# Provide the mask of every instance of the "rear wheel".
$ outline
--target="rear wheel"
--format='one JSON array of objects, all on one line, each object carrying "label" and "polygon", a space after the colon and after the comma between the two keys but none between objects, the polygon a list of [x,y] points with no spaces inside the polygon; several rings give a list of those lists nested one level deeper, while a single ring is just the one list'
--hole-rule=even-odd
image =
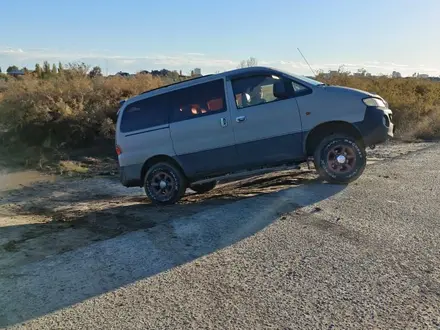
[{"label": "rear wheel", "polygon": [[156,204],[161,205],[173,204],[179,201],[184,194],[187,186],[187,182],[185,177],[180,170],[173,165],[165,162],[161,162],[150,167],[145,176],[144,183],[144,189],[146,194],[151,201]]},{"label": "rear wheel", "polygon": [[360,177],[366,166],[366,155],[365,148],[351,136],[340,134],[334,134],[323,139],[316,149],[314,155],[314,160],[315,166],[321,178],[328,182],[345,184],[353,181]]},{"label": "rear wheel", "polygon": [[217,184],[217,181],[211,181],[206,183],[193,185],[190,188],[196,192],[197,193],[202,194],[214,189]]}]

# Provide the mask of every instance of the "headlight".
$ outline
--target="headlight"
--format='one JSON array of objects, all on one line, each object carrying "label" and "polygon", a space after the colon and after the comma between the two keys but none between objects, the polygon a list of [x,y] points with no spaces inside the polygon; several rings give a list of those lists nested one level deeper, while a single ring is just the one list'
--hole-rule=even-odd
[{"label": "headlight", "polygon": [[382,100],[378,98],[374,98],[373,97],[369,98],[363,99],[364,104],[371,107],[387,107],[386,103]]}]

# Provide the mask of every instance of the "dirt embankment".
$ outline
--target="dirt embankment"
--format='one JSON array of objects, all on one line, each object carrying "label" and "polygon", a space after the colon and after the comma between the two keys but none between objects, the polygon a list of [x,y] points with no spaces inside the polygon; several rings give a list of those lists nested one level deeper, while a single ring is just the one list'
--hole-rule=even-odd
[{"label": "dirt embankment", "polygon": [[[201,195],[193,194],[190,190],[179,204],[169,207],[157,207],[148,202],[141,188],[128,189],[120,185],[115,175],[96,177],[74,177],[70,178],[45,175],[31,171],[0,174],[0,270],[50,257],[57,254],[91,244],[96,241],[103,240],[131,231],[159,226],[165,226],[170,219],[191,215],[212,207],[223,205],[242,199],[286,189],[296,185],[306,184],[316,179],[316,174],[305,165],[301,170],[273,173],[231,183],[221,184],[211,192]],[[427,147],[430,143],[414,143],[410,144],[390,143],[368,151],[370,164]]]}]

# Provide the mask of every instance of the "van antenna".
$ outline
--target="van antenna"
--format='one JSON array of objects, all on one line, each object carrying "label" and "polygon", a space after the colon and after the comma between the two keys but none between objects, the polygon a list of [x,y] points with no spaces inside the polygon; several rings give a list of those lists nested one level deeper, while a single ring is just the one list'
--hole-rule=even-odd
[{"label": "van antenna", "polygon": [[302,53],[299,48],[297,48],[299,52],[309,67],[315,77],[316,75],[315,71],[314,71],[309,63],[305,57]]}]

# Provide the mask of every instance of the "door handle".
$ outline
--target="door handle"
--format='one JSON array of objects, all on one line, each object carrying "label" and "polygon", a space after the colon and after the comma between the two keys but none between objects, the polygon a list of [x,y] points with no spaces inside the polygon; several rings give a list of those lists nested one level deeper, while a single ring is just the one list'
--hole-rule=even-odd
[{"label": "door handle", "polygon": [[224,117],[220,119],[220,122],[222,127],[226,127],[227,126],[227,122],[226,117],[225,119]]},{"label": "door handle", "polygon": [[244,122],[246,120],[246,116],[238,116],[240,117],[236,117],[236,121],[237,123]]}]

